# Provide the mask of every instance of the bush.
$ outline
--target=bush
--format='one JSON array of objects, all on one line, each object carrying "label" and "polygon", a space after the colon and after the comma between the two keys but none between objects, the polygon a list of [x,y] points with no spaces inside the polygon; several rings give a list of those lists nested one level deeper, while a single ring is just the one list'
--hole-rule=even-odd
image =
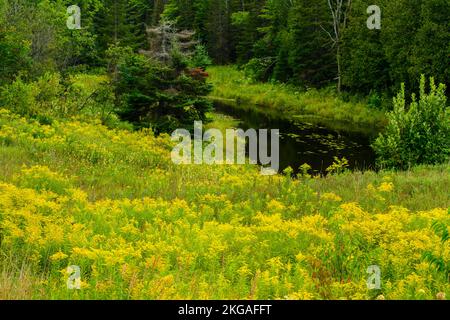
[{"label": "bush", "polygon": [[26,116],[32,116],[37,114],[36,96],[38,91],[36,87],[32,84],[24,82],[19,76],[13,83],[4,86],[0,88],[0,106],[8,109],[18,114]]},{"label": "bush", "polygon": [[25,82],[20,77],[10,84],[0,88],[0,106],[9,109],[14,112],[23,116],[27,116],[40,119],[61,118],[77,115],[85,115],[91,117],[100,118],[103,122],[107,122],[112,115],[114,110],[114,99],[113,90],[108,77],[100,75],[80,74],[70,75],[64,80],[59,73],[46,73],[33,82]]},{"label": "bush", "polygon": [[435,85],[434,78],[430,78],[430,91],[426,94],[426,83],[425,76],[422,76],[420,83],[420,96],[418,102],[414,93],[412,96],[412,101],[407,109],[406,107],[405,94],[405,88],[404,83],[394,102],[394,110],[388,114],[389,123],[384,134],[381,134],[375,142],[373,146],[378,158],[378,166],[383,167],[405,169],[418,164],[435,164],[442,163],[448,160],[450,153],[450,130],[449,111],[445,92],[446,88],[444,84]]},{"label": "bush", "polygon": [[66,111],[71,115],[85,115],[99,119],[104,123],[109,122],[115,116],[114,93],[114,88],[108,76],[104,75],[79,73],[70,75],[66,81],[66,85],[65,102],[68,106]]},{"label": "bush", "polygon": [[29,72],[32,62],[30,57],[31,47],[30,43],[22,40],[11,30],[0,29],[0,85],[11,82],[19,74],[25,75]]},{"label": "bush", "polygon": [[274,62],[273,58],[252,58],[244,67],[244,71],[245,75],[253,80],[258,81],[268,81],[273,68]]},{"label": "bush", "polygon": [[368,102],[368,106],[373,109],[381,109],[382,103],[382,99],[380,95],[376,92],[371,92],[371,94],[369,96]]}]

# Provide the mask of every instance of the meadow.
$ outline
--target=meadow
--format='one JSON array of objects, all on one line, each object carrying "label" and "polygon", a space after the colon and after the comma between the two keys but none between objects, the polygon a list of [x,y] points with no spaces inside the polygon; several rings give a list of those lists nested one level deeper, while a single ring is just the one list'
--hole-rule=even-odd
[{"label": "meadow", "polygon": [[[321,178],[309,176],[306,169],[297,178],[290,175],[262,176],[255,166],[215,166],[199,165],[175,166],[170,159],[171,142],[167,134],[156,137],[148,130],[136,132],[105,127],[100,121],[81,118],[49,121],[45,124],[19,116],[0,108],[0,299],[444,299],[449,296],[450,247],[448,242],[450,229],[450,165],[416,167],[408,171],[345,172]],[[78,265],[81,271],[81,290],[67,290],[68,265]],[[369,290],[367,286],[367,267],[377,264],[381,270],[381,289]]]}]

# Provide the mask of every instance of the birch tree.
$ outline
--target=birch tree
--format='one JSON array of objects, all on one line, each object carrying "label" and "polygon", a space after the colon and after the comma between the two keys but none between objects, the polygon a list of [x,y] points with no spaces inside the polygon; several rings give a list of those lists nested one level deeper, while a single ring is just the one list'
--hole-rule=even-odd
[{"label": "birch tree", "polygon": [[336,79],[338,83],[337,86],[338,93],[342,92],[341,91],[342,83],[342,62],[341,47],[343,39],[343,35],[346,28],[349,16],[351,10],[352,0],[328,0],[328,6],[330,10],[332,18],[332,30],[331,32],[327,30],[322,25],[322,29],[327,33],[331,40],[332,46],[334,49],[336,54],[337,72],[337,77]]}]

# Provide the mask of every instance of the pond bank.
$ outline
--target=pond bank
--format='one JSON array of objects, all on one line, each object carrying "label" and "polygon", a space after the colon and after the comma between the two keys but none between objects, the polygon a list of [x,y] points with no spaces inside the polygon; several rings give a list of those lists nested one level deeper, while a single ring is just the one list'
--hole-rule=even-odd
[{"label": "pond bank", "polygon": [[312,123],[336,130],[345,130],[370,136],[381,131],[386,124],[385,114],[379,110],[371,109],[362,103],[344,102],[329,91],[310,89],[301,93],[298,88],[283,84],[261,83],[256,83],[245,77],[244,73],[231,66],[215,66],[207,69],[214,89],[210,96],[213,101],[232,104],[237,107],[244,108],[249,106],[267,114],[285,118],[295,122],[307,122]]}]

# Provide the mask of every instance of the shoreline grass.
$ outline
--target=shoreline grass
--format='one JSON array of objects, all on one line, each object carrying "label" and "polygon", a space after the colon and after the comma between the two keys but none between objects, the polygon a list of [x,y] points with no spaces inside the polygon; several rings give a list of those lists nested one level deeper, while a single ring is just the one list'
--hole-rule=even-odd
[{"label": "shoreline grass", "polygon": [[267,113],[275,113],[279,116],[299,121],[306,119],[333,128],[357,131],[380,131],[387,123],[385,115],[382,111],[372,109],[363,103],[344,102],[331,91],[311,89],[302,93],[300,89],[284,84],[258,83],[249,79],[234,66],[212,66],[208,68],[210,82],[215,87],[210,95],[210,99],[223,102],[257,106],[260,111]]}]

